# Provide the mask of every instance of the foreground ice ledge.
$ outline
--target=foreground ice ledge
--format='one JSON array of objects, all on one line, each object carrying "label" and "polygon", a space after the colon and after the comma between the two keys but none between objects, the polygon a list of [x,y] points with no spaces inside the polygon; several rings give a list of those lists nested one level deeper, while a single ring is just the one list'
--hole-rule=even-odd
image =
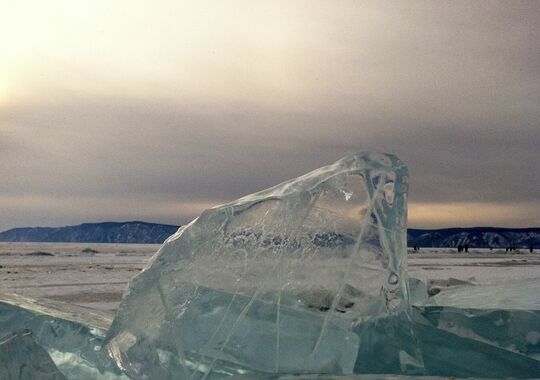
[{"label": "foreground ice ledge", "polygon": [[[408,180],[406,167],[397,157],[387,154],[360,153],[352,155],[300,177],[230,203],[210,209],[168,239],[153,258],[148,267],[131,282],[107,338],[109,352],[119,366],[134,378],[181,378],[194,379],[256,371],[275,373],[354,373],[359,352],[376,343],[369,334],[359,334],[356,327],[371,319],[399,315],[407,321],[409,314],[406,269],[406,199]],[[417,372],[423,365],[410,330],[400,331],[398,349],[387,355],[405,372]]]},{"label": "foreground ice ledge", "polygon": [[[423,308],[413,307],[413,321],[419,348],[423,355],[425,375],[459,378],[536,378],[540,372],[540,342],[538,330],[540,323],[540,310],[480,310],[430,306]],[[105,350],[96,350],[104,343],[100,329],[106,329],[110,322],[108,315],[97,315],[86,308],[78,308],[71,304],[41,300],[37,301],[14,295],[0,294],[0,379],[21,380],[28,379],[22,374],[28,374],[31,379],[46,379],[51,377],[43,375],[56,372],[41,348],[46,350],[56,367],[67,379],[86,380],[127,380],[125,374],[119,372],[105,354]],[[359,335],[370,334],[372,345],[360,347],[354,372],[363,373],[376,373],[375,378],[387,379],[406,378],[401,376],[381,374],[398,374],[402,372],[399,363],[388,362],[394,352],[392,348],[399,347],[402,341],[399,335],[388,335],[389,325],[400,324],[393,332],[398,334],[410,328],[410,324],[393,317],[373,319],[354,328]],[[253,374],[234,377],[243,379],[348,379],[373,379],[373,376],[357,375],[308,375],[300,377],[278,374],[273,375]],[[11,340],[25,329],[31,330],[37,344],[26,344],[24,339]],[[25,352],[14,350],[15,346],[23,348]],[[172,378],[183,378],[181,372]],[[225,373],[221,372],[216,374],[224,377]],[[432,377],[420,377],[427,380]]]}]

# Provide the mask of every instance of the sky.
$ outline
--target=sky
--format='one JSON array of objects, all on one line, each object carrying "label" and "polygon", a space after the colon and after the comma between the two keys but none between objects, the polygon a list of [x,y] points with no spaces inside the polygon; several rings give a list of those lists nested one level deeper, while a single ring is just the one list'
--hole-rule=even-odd
[{"label": "sky", "polygon": [[540,3],[536,1],[257,1],[156,1],[0,0],[0,230],[23,226],[61,226],[85,222],[139,220],[176,224],[187,223],[204,209],[268,187],[330,163],[347,154],[359,151],[392,152],[410,167],[409,226],[423,228],[479,226],[540,227]]}]

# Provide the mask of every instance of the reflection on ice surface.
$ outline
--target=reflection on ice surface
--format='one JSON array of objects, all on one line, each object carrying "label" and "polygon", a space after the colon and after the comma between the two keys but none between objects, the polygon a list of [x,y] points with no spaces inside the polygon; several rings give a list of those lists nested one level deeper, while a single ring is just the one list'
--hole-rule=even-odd
[{"label": "reflection on ice surface", "polygon": [[[504,377],[526,378],[540,375],[540,321],[537,302],[530,298],[534,285],[522,293],[518,286],[494,292],[489,286],[448,286],[434,297],[428,298],[429,284],[407,276],[405,243],[407,170],[395,156],[365,153],[349,156],[333,164],[272,188],[209,210],[167,240],[145,270],[132,281],[110,329],[110,316],[82,309],[66,312],[62,304],[47,305],[0,296],[0,337],[24,328],[32,330],[37,347],[41,346],[67,379],[116,378],[149,379],[215,379],[233,376],[240,378],[292,378],[293,374],[305,374],[297,378],[329,379],[339,375],[396,378],[403,376]],[[515,302],[508,307],[497,302],[497,294]],[[23,366],[23,358],[11,357],[10,364]]]}]

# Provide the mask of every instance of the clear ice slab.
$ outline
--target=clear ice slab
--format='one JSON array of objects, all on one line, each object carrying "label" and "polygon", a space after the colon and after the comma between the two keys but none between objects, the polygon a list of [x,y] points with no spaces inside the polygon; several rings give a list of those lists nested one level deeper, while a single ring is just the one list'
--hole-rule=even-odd
[{"label": "clear ice slab", "polygon": [[[128,379],[108,356],[105,349],[101,349],[105,336],[105,332],[110,325],[111,319],[108,315],[89,309],[52,301],[37,301],[20,295],[0,293],[0,336],[6,335],[19,331],[32,331],[32,338],[38,347],[46,352],[57,368],[67,379],[90,380],[103,379],[101,380]],[[6,362],[16,363],[21,360],[10,353],[6,358]],[[42,379],[38,375],[30,379]],[[11,377],[15,380],[22,377]]]},{"label": "clear ice slab", "polygon": [[[409,321],[408,286],[406,267],[406,196],[408,183],[407,168],[394,155],[361,153],[343,158],[335,163],[274,187],[208,210],[167,240],[153,258],[149,266],[130,283],[107,338],[109,352],[120,368],[134,378],[181,378],[198,379],[251,372],[290,373],[352,373],[357,365],[357,355],[362,346],[369,347],[372,342],[359,339],[353,328],[369,320],[396,315]],[[403,372],[417,372],[423,368],[422,359],[416,347],[411,329],[406,329],[400,333],[400,344],[386,352]],[[385,334],[393,334],[391,327]]]},{"label": "clear ice slab", "polygon": [[[474,340],[507,351],[506,357],[513,353],[524,355],[532,359],[540,360],[540,310],[500,309],[464,309],[453,307],[427,306],[415,308],[422,316],[420,320],[423,324],[431,326],[466,339]],[[540,375],[540,361],[535,365]]]},{"label": "clear ice slab", "polygon": [[46,351],[36,343],[30,330],[20,330],[8,334],[4,336],[0,336],[0,379],[7,380],[33,380],[37,379],[44,380],[66,380],[65,376],[60,372]]},{"label": "clear ice slab", "polygon": [[[527,342],[527,336],[531,337],[530,332],[538,329],[539,323],[538,314],[512,310],[508,311],[468,310],[439,307],[413,307],[413,328],[415,332],[416,344],[422,355],[424,367],[423,375],[459,378],[536,378],[540,373],[540,362],[534,358],[538,348],[537,342]],[[393,347],[398,348],[403,342],[402,336],[411,326],[408,321],[395,317],[388,317],[369,321],[354,327],[361,340],[370,340],[370,346],[360,346],[355,373],[400,374],[400,366],[390,354]],[[396,333],[392,335],[384,333],[391,329]]]}]

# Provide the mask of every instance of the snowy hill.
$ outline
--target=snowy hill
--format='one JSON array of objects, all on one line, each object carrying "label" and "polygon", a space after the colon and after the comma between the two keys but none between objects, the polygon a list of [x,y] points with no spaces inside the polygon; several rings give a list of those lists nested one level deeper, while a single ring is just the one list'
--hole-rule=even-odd
[{"label": "snowy hill", "polygon": [[511,245],[517,248],[540,247],[540,228],[508,228],[486,227],[475,227],[471,228],[452,228],[432,230],[414,229],[408,229],[408,246],[431,247],[455,247],[459,244],[467,244],[473,247],[480,248],[484,247],[503,248],[507,247]]},{"label": "snowy hill", "polygon": [[9,242],[75,242],[98,243],[161,243],[169,236],[177,231],[178,226],[172,225],[149,223],[137,221],[119,222],[87,223],[75,226],[57,227],[27,227],[11,229],[0,233],[0,241]]}]

